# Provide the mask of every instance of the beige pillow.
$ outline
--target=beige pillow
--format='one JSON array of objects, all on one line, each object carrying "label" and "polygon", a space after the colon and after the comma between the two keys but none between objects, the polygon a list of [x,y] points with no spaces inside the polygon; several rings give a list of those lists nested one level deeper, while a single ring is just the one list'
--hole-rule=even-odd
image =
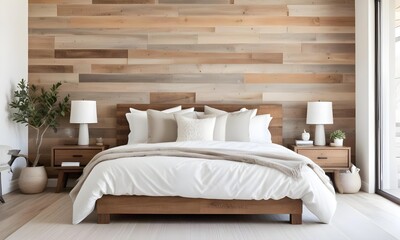
[{"label": "beige pillow", "polygon": [[[129,125],[130,132],[128,136],[128,143],[126,144],[147,143],[148,141],[148,126],[147,113],[148,112],[139,110],[132,108],[130,108],[130,112],[125,114]],[[163,110],[161,111],[167,113],[171,113],[176,112],[181,110],[181,106],[177,106],[175,107]]]},{"label": "beige pillow", "polygon": [[171,113],[166,113],[155,110],[147,110],[148,120],[148,143],[168,142],[172,142],[176,141],[177,137],[177,124],[175,119],[174,114],[184,114],[195,111],[193,107],[188,109],[185,109],[177,112]]},{"label": "beige pillow", "polygon": [[216,117],[203,119],[188,118],[180,114],[175,115],[177,126],[177,141],[213,141],[213,136],[215,121]]}]

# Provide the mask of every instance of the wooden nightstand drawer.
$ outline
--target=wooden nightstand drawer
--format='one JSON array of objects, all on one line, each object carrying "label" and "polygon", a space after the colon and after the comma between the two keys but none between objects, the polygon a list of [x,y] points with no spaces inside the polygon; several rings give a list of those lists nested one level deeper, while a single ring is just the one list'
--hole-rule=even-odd
[{"label": "wooden nightstand drawer", "polygon": [[79,162],[80,166],[84,166],[88,164],[91,159],[97,154],[106,149],[107,149],[107,146],[57,146],[52,148],[52,166],[55,167],[60,167],[62,162]]},{"label": "wooden nightstand drawer", "polygon": [[309,147],[305,147],[293,146],[293,150],[298,153],[309,158],[321,167],[326,171],[330,171],[342,169],[348,169],[351,164],[351,148],[347,147],[323,147],[325,146],[319,147],[315,146]]},{"label": "wooden nightstand drawer", "polygon": [[76,151],[78,150],[66,149],[56,149],[54,153],[55,154],[54,165],[57,166],[61,166],[62,161],[63,162],[80,162],[81,165],[85,165],[98,153],[102,151],[101,149],[87,149]]},{"label": "wooden nightstand drawer", "polygon": [[348,151],[346,150],[316,150],[300,149],[299,148],[298,153],[305,156],[309,158],[319,165],[320,166],[324,168],[326,167],[329,168],[343,168],[348,167]]}]

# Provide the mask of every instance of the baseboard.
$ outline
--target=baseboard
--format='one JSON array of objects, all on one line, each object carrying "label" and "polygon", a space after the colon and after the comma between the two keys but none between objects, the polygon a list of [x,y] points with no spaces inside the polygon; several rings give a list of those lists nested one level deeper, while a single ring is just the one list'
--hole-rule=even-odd
[{"label": "baseboard", "polygon": [[361,188],[362,191],[364,192],[371,193],[375,193],[375,187],[371,187],[368,182],[362,181]]}]

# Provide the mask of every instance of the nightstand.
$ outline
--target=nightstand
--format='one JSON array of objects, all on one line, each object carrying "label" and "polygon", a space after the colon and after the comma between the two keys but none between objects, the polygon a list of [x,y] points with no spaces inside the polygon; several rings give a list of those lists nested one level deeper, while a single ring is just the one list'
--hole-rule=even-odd
[{"label": "nightstand", "polygon": [[[98,153],[108,148],[109,147],[105,145],[101,146],[89,146],[67,145],[61,146],[56,146],[52,148],[52,155],[51,164],[58,172],[58,178],[56,190],[57,193],[62,191],[66,186],[67,181],[70,174],[81,174],[85,165]],[[79,162],[81,166],[77,167],[61,167],[61,162]]]},{"label": "nightstand", "polygon": [[327,172],[332,172],[336,170],[340,170],[349,169],[351,164],[351,147],[340,147],[318,146],[298,146],[292,145],[292,150],[299,154],[300,154],[309,158],[317,164]]}]

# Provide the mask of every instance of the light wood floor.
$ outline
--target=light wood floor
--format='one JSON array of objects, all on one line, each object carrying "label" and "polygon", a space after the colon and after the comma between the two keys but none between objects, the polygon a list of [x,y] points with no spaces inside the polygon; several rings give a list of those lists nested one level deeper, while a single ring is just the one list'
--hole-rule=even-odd
[{"label": "light wood floor", "polygon": [[333,221],[329,224],[321,224],[307,209],[303,215],[304,225],[291,225],[287,223],[289,216],[283,215],[239,216],[238,215],[228,216],[213,215],[203,216],[155,215],[119,216],[112,218],[112,223],[108,225],[97,225],[95,214],[90,215],[84,222],[78,225],[71,225],[71,201],[66,193],[55,194],[51,188],[47,192],[35,195],[25,195],[15,192],[4,196],[7,203],[0,205],[0,239],[104,239],[140,239],[151,240],[155,239],[190,240],[203,240],[224,239],[233,240],[246,239],[250,240],[265,239],[320,239],[346,239],[379,240],[400,239],[400,207],[375,194],[362,193],[347,195],[337,195],[338,203],[338,208]]}]

